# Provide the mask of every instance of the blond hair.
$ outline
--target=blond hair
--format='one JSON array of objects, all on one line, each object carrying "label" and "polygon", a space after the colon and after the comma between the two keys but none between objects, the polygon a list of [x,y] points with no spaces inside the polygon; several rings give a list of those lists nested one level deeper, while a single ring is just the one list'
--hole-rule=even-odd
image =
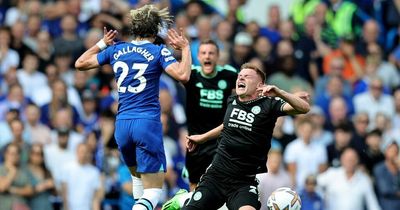
[{"label": "blond hair", "polygon": [[160,30],[164,27],[169,27],[173,22],[173,18],[170,14],[167,7],[162,9],[159,9],[153,5],[146,5],[141,8],[130,10],[131,27],[131,31],[134,37],[147,38],[151,37],[155,37]]}]

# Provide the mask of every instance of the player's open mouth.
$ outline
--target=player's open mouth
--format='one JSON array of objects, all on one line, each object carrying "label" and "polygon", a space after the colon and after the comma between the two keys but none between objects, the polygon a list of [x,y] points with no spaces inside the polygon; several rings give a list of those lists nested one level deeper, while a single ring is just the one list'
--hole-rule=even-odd
[{"label": "player's open mouth", "polygon": [[205,61],[204,64],[204,66],[211,66],[212,64],[213,63],[209,61]]},{"label": "player's open mouth", "polygon": [[240,89],[244,89],[246,86],[246,84],[242,82],[239,82],[238,85],[239,90]]}]

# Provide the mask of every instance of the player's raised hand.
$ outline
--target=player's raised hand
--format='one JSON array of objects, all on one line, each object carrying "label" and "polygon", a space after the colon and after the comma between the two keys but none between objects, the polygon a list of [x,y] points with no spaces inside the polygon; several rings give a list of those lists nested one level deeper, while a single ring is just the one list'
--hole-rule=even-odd
[{"label": "player's raised hand", "polygon": [[279,94],[281,90],[279,88],[274,85],[264,85],[261,87],[257,88],[257,90],[255,91],[259,92],[259,95],[262,96],[267,96],[274,97],[279,96]]},{"label": "player's raised hand", "polygon": [[186,136],[187,141],[186,142],[186,146],[189,152],[195,151],[193,150],[196,148],[197,144],[201,144],[207,141],[206,140],[203,136],[204,135],[192,135],[190,136]]},{"label": "player's raised hand", "polygon": [[104,27],[103,30],[104,34],[103,36],[103,40],[107,46],[113,45],[114,44],[114,40],[116,37],[118,33],[117,30],[109,30],[108,32],[106,27]]},{"label": "player's raised hand", "polygon": [[300,91],[293,94],[304,100],[310,104],[311,100],[311,98],[310,94],[304,91]]},{"label": "player's raised hand", "polygon": [[169,29],[168,32],[168,40],[170,45],[176,50],[181,50],[184,48],[189,46],[189,42],[187,38],[185,36],[181,27],[180,29],[180,33],[179,33],[174,29]]}]

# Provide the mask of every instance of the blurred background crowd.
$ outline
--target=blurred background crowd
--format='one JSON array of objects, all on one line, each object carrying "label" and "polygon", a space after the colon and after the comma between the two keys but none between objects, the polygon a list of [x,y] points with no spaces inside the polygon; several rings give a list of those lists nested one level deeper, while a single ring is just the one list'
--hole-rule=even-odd
[{"label": "blurred background crowd", "polygon": [[[276,124],[268,165],[270,173],[259,175],[261,202],[265,202],[272,191],[280,186],[290,186],[301,194],[304,210],[324,209],[335,210],[352,206],[351,210],[376,209],[389,210],[400,209],[400,158],[399,154],[400,132],[400,0],[294,0],[288,1],[258,0],[206,0],[202,1],[166,0],[0,0],[0,210],[21,209],[48,210],[61,208],[75,210],[90,203],[94,209],[130,209],[133,204],[130,173],[120,158],[114,138],[114,118],[118,108],[116,87],[111,66],[83,72],[75,71],[73,65],[79,55],[103,37],[103,26],[119,31],[119,40],[130,41],[128,11],[151,2],[162,7],[168,6],[175,17],[175,27],[182,28],[190,39],[194,65],[198,65],[197,52],[201,40],[211,39],[217,42],[220,48],[219,65],[229,64],[237,69],[245,62],[253,62],[267,73],[267,82],[290,92],[305,90],[311,94],[313,106],[309,114],[294,118],[281,116]],[[164,74],[160,84],[160,98],[168,171],[166,177],[164,201],[181,188],[188,188],[184,170],[185,158],[184,138],[185,122],[184,88]],[[249,3],[266,6],[245,10]]]}]

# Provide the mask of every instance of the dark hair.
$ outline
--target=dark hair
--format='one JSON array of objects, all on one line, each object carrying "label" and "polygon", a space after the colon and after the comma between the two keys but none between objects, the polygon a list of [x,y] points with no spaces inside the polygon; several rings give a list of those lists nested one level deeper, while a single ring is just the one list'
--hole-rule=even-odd
[{"label": "dark hair", "polygon": [[334,129],[335,131],[339,130],[343,131],[347,133],[351,133],[353,131],[353,127],[351,123],[347,121],[342,121],[344,122],[340,122],[337,126],[336,125]]},{"label": "dark hair", "polygon": [[244,69],[251,69],[257,72],[257,76],[258,74],[264,83],[266,79],[266,75],[264,71],[263,71],[257,66],[253,64],[249,63],[245,63],[240,67],[240,71]]},{"label": "dark hair", "polygon": [[168,8],[161,9],[161,10],[157,9],[154,5],[146,5],[138,9],[130,10],[131,24],[131,31],[134,37],[147,38],[154,37],[154,39],[162,27],[171,25],[173,21],[171,15],[169,15]]},{"label": "dark hair", "polygon": [[205,39],[201,41],[199,46],[208,44],[213,45],[216,47],[217,51],[218,54],[219,52],[219,47],[216,42],[210,39]]},{"label": "dark hair", "polygon": [[367,137],[372,136],[377,136],[381,137],[382,135],[382,131],[378,129],[375,129],[371,130],[371,131],[367,133]]}]

